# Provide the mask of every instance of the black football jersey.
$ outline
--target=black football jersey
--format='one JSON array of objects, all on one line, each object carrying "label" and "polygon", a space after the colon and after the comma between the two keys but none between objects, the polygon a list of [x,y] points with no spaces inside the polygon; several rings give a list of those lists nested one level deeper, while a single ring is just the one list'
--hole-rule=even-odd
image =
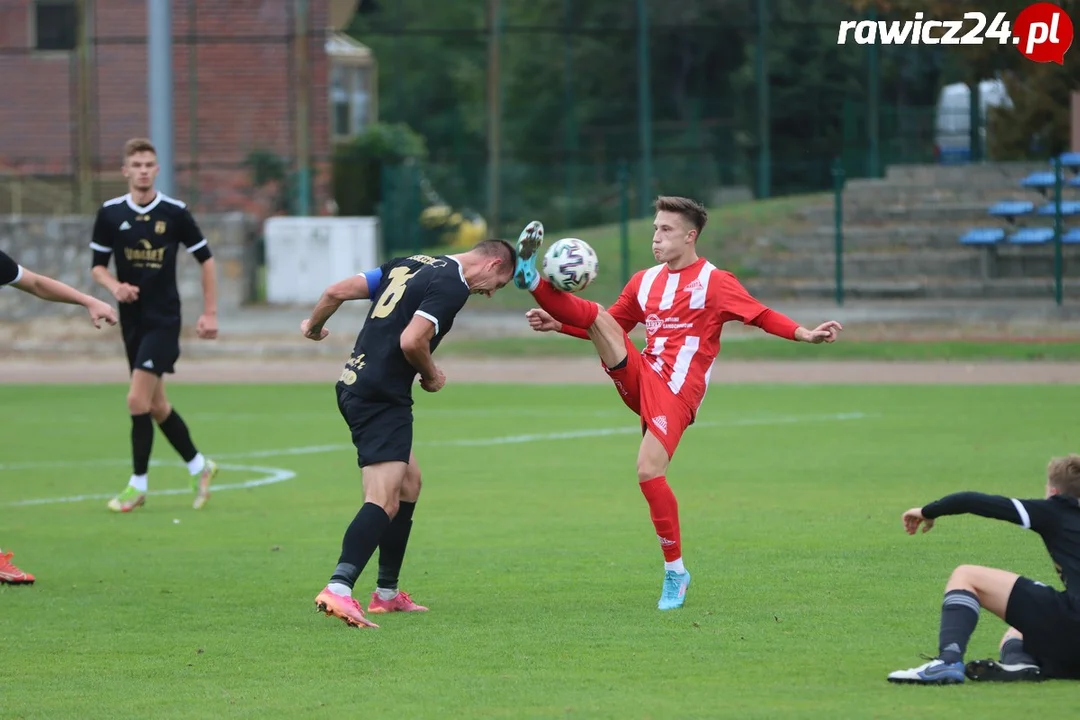
[{"label": "black football jersey", "polygon": [[967,513],[1007,521],[1033,531],[1040,535],[1069,598],[1080,617],[1080,509],[1077,499],[1062,495],[1054,495],[1047,499],[1017,499],[974,492],[962,492],[950,495],[923,507],[923,515],[928,518]]},{"label": "black football jersey", "polygon": [[15,260],[2,251],[0,251],[0,286],[8,285],[17,282],[22,276],[22,269],[15,261]]},{"label": "black football jersey", "polygon": [[[471,294],[459,262],[451,257],[415,255],[410,257],[393,259],[383,264],[377,272],[368,273],[371,304],[365,323],[357,338],[352,355],[339,380],[348,390],[362,397],[385,402],[411,404],[412,389],[419,372],[409,363],[400,347],[401,334],[417,314],[434,323],[435,332],[430,345],[432,353],[449,332],[456,316]],[[377,285],[371,281],[377,278]]]},{"label": "black football jersey", "polygon": [[93,264],[108,267],[110,258],[114,259],[117,280],[139,287],[139,298],[134,303],[119,303],[120,321],[125,326],[139,325],[146,326],[179,324],[181,320],[181,305],[176,275],[177,259],[181,246],[201,263],[212,257],[208,244],[186,204],[160,193],[145,207],[136,205],[129,194],[108,201],[98,210],[92,236]]}]

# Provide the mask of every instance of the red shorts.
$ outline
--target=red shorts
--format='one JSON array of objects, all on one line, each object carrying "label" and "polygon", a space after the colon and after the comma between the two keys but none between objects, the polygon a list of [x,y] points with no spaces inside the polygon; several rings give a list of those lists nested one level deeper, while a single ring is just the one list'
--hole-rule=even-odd
[{"label": "red shorts", "polygon": [[671,459],[685,430],[694,420],[694,411],[673,393],[660,375],[646,364],[640,352],[626,335],[627,360],[625,366],[617,370],[605,369],[618,390],[625,404],[641,417],[643,435],[647,427],[662,444]]}]

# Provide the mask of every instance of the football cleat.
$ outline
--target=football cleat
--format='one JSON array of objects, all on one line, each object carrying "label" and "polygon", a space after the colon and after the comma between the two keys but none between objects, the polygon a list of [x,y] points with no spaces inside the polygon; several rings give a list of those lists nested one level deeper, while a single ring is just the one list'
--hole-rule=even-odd
[{"label": "football cleat", "polygon": [[421,606],[412,601],[408,593],[400,590],[395,597],[389,600],[384,600],[380,598],[377,592],[372,592],[372,599],[367,609],[367,613],[376,614],[395,612],[419,612],[428,611],[427,607]]},{"label": "football cleat", "polygon": [[534,289],[539,279],[535,257],[543,241],[544,229],[542,224],[538,221],[532,221],[522,230],[517,243],[517,257],[514,283],[519,288],[529,290]]},{"label": "football cleat", "polygon": [[193,503],[193,508],[197,510],[204,507],[210,496],[210,487],[211,481],[215,478],[218,471],[218,466],[211,459],[206,459],[203,469],[197,476],[193,476],[192,481],[192,489],[197,494]]},{"label": "football cleat", "polygon": [[948,663],[936,658],[918,667],[905,670],[894,671],[887,676],[889,682],[900,684],[942,685],[959,684],[965,682],[965,667],[963,662]]},{"label": "football cleat", "polygon": [[658,609],[667,610],[681,608],[684,604],[688,587],[691,577],[688,572],[678,573],[674,571],[666,571],[663,583],[661,596],[658,605]]},{"label": "football cleat", "polygon": [[146,495],[129,484],[122,492],[108,502],[108,508],[115,512],[127,513],[145,504]]},{"label": "football cleat", "polygon": [[329,617],[336,617],[342,620],[351,627],[364,628],[378,628],[376,624],[366,619],[364,613],[359,604],[355,599],[349,596],[338,595],[330,591],[328,587],[320,592],[315,599],[316,609]]},{"label": "football cleat", "polygon": [[34,576],[21,570],[11,562],[13,555],[12,551],[4,553],[0,553],[0,584],[10,584],[15,585],[32,584],[36,581]]},{"label": "football cleat", "polygon": [[990,659],[970,661],[965,668],[965,674],[968,680],[986,682],[1013,682],[1018,681],[1039,682],[1045,679],[1038,665],[1028,664],[1006,664]]}]

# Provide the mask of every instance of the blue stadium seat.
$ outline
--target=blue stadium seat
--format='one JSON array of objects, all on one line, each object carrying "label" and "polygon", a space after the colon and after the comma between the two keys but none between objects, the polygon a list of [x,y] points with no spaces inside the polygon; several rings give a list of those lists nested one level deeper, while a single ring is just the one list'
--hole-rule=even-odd
[{"label": "blue stadium seat", "polygon": [[1063,234],[1062,239],[1062,244],[1080,244],[1080,228],[1072,228]]},{"label": "blue stadium seat", "polygon": [[1063,167],[1075,170],[1080,170],[1080,152],[1064,152],[1059,157],[1061,164]]},{"label": "blue stadium seat", "polygon": [[1021,180],[1021,186],[1027,188],[1033,188],[1041,190],[1054,187],[1055,181],[1053,171],[1041,171],[1039,172],[1034,172]]},{"label": "blue stadium seat", "polygon": [[1028,227],[1019,230],[1009,236],[1009,242],[1013,244],[1028,245],[1044,244],[1054,239],[1054,229],[1045,227]]},{"label": "blue stadium seat", "polygon": [[1035,208],[1034,203],[1027,201],[1021,201],[1012,200],[1008,201],[1001,201],[994,204],[988,210],[989,214],[993,216],[1011,218],[1032,213]]},{"label": "blue stadium seat", "polygon": [[973,228],[960,237],[961,244],[977,246],[993,245],[1004,240],[1006,235],[1004,229],[1000,228]]},{"label": "blue stadium seat", "polygon": [[[1080,201],[1063,201],[1061,203],[1061,215],[1066,216],[1080,214]],[[1043,216],[1055,216],[1055,202],[1049,202],[1039,207],[1037,213]]]},{"label": "blue stadium seat", "polygon": [[1065,184],[1067,187],[1074,188],[1080,188],[1080,175],[1076,175],[1068,180]]}]

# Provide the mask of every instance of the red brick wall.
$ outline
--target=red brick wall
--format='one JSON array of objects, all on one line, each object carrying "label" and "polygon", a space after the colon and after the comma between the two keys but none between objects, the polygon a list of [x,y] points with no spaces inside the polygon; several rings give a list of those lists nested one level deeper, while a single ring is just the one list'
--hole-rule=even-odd
[{"label": "red brick wall", "polygon": [[[311,28],[316,31],[309,43],[309,77],[296,77],[292,9],[290,0],[173,0],[176,193],[204,211],[243,209],[250,195],[246,172],[239,166],[252,149],[270,150],[291,160],[296,152],[296,92],[301,83],[310,89],[310,149],[316,161],[329,153],[326,62],[323,31],[327,24],[327,0],[309,0]],[[0,165],[19,166],[28,173],[72,173],[77,115],[73,110],[75,93],[73,58],[32,53],[0,52],[0,96],[16,101],[0,103]],[[91,127],[97,170],[113,173],[119,168],[122,145],[129,137],[148,134],[146,25],[146,0],[95,0],[93,22],[95,38]],[[29,48],[30,0],[6,0],[0,4],[0,49]],[[324,200],[328,178],[319,178],[316,207]]]}]

